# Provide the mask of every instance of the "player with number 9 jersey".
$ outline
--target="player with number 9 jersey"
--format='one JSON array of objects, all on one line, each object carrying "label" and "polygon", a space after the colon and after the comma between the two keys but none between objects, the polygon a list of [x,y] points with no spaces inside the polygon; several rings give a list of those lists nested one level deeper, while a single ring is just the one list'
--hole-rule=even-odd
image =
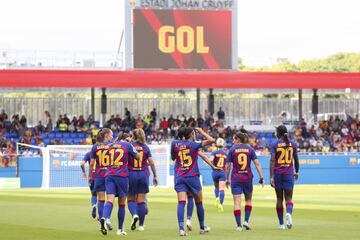
[{"label": "player with number 9 jersey", "polygon": [[[231,166],[232,164],[231,185],[231,190],[233,195],[234,203],[234,215],[237,225],[236,231],[242,231],[242,227],[244,226],[247,230],[251,230],[250,226],[249,221],[252,209],[253,176],[251,168],[251,163],[253,162],[259,175],[260,180],[259,182],[264,188],[264,184],[262,170],[260,163],[253,148],[249,144],[249,139],[247,133],[239,131],[234,135],[233,140],[234,146],[230,150],[228,154],[227,160],[226,171],[226,181],[227,187],[229,184],[229,175]],[[245,220],[243,225],[241,223],[241,194],[244,194],[245,198]]]}]

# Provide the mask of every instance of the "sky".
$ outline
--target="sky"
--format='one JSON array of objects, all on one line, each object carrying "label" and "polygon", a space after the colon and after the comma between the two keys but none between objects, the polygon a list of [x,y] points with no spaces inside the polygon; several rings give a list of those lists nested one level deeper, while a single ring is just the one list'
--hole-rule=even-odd
[{"label": "sky", "polygon": [[[293,62],[297,62],[300,60],[325,57],[338,52],[355,52],[360,53],[360,0],[239,0],[238,19],[238,54],[248,66],[270,65],[276,62],[278,58],[286,58]],[[116,52],[118,47],[123,26],[123,0],[0,0],[0,51],[8,49],[25,50],[53,50],[107,52]]]}]

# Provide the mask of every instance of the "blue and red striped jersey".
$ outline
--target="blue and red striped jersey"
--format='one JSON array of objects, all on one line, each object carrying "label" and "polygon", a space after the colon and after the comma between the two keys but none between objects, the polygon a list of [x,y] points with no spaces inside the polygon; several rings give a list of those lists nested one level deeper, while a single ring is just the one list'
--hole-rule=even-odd
[{"label": "blue and red striped jersey", "polygon": [[136,158],[130,157],[128,167],[129,171],[148,171],[148,158],[153,156],[152,155],[151,152],[149,148],[146,144],[144,144],[137,142],[132,143],[132,144],[137,152],[139,153],[140,157],[140,158],[138,161]]},{"label": "blue and red striped jersey", "polygon": [[275,154],[275,163],[274,174],[294,174],[293,160],[293,156],[296,151],[297,154],[297,149],[296,144],[295,142],[290,140],[288,147],[284,139],[278,139],[272,143],[270,150],[270,152]]},{"label": "blue and red striped jersey", "polygon": [[231,181],[234,182],[239,182],[243,183],[248,182],[252,182],[253,176],[251,168],[251,162],[257,159],[256,153],[252,147],[246,144],[238,144],[240,145],[233,146],[230,150],[227,157],[226,162],[231,163],[232,163],[232,170]]},{"label": "blue and red striped jersey", "polygon": [[[225,170],[226,165],[225,164],[227,156],[227,151],[223,150],[216,150],[211,153],[211,157],[213,157],[214,158],[213,163],[213,165],[219,168],[222,168],[222,171],[226,171]],[[216,171],[220,171],[218,170],[213,170]]]},{"label": "blue and red striped jersey", "polygon": [[118,142],[112,143],[108,152],[108,153],[111,160],[110,163],[107,168],[106,176],[116,176],[127,177],[128,175],[128,162],[130,158],[135,158],[138,154],[132,145],[126,142],[119,141],[121,142]]},{"label": "blue and red striped jersey", "polygon": [[174,161],[175,159],[175,165],[174,169],[175,177],[183,177],[196,176],[200,175],[198,164],[198,151],[202,146],[202,142],[197,142],[182,140],[174,140],[171,145],[171,156]]}]

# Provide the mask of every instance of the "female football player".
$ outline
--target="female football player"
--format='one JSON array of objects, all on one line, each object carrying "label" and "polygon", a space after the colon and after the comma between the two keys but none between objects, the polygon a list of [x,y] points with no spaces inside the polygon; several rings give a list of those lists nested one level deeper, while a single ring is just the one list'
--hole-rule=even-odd
[{"label": "female football player", "polygon": [[248,138],[247,134],[241,132],[237,132],[233,138],[233,146],[230,150],[227,157],[226,164],[226,185],[228,188],[230,184],[229,177],[231,166],[232,164],[231,185],[231,190],[233,195],[234,205],[234,214],[237,225],[237,231],[242,231],[241,218],[241,194],[244,194],[245,198],[245,220],[243,226],[248,230],[252,229],[250,228],[249,219],[251,214],[252,208],[253,177],[251,169],[251,162],[254,162],[256,168],[260,178],[259,182],[264,188],[264,182],[261,165],[257,157],[253,148],[247,144],[248,142]]},{"label": "female football player", "polygon": [[[299,166],[299,161],[297,152],[296,143],[289,140],[287,129],[284,125],[282,125],[276,128],[276,135],[278,139],[274,142],[271,147],[270,174],[270,182],[271,186],[275,188],[277,199],[276,208],[279,221],[279,229],[285,229],[284,221],[283,216],[283,204],[284,198],[286,203],[286,224],[288,229],[292,229],[292,218],[293,204],[292,199],[294,184],[294,180],[298,180]],[[294,170],[294,164],[295,166],[295,173]]]}]

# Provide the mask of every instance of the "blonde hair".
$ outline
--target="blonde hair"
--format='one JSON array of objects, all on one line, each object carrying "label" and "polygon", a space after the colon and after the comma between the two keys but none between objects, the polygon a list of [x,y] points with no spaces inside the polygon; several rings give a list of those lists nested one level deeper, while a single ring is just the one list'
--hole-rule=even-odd
[{"label": "blonde hair", "polygon": [[100,142],[104,142],[105,138],[105,135],[110,133],[111,131],[112,130],[108,128],[105,128],[101,129],[98,133],[96,137],[96,141],[102,143]]},{"label": "blonde hair", "polygon": [[144,133],[143,129],[136,129],[132,131],[134,132],[133,133],[134,141],[139,142],[143,144],[147,143],[146,142],[145,131]]}]

